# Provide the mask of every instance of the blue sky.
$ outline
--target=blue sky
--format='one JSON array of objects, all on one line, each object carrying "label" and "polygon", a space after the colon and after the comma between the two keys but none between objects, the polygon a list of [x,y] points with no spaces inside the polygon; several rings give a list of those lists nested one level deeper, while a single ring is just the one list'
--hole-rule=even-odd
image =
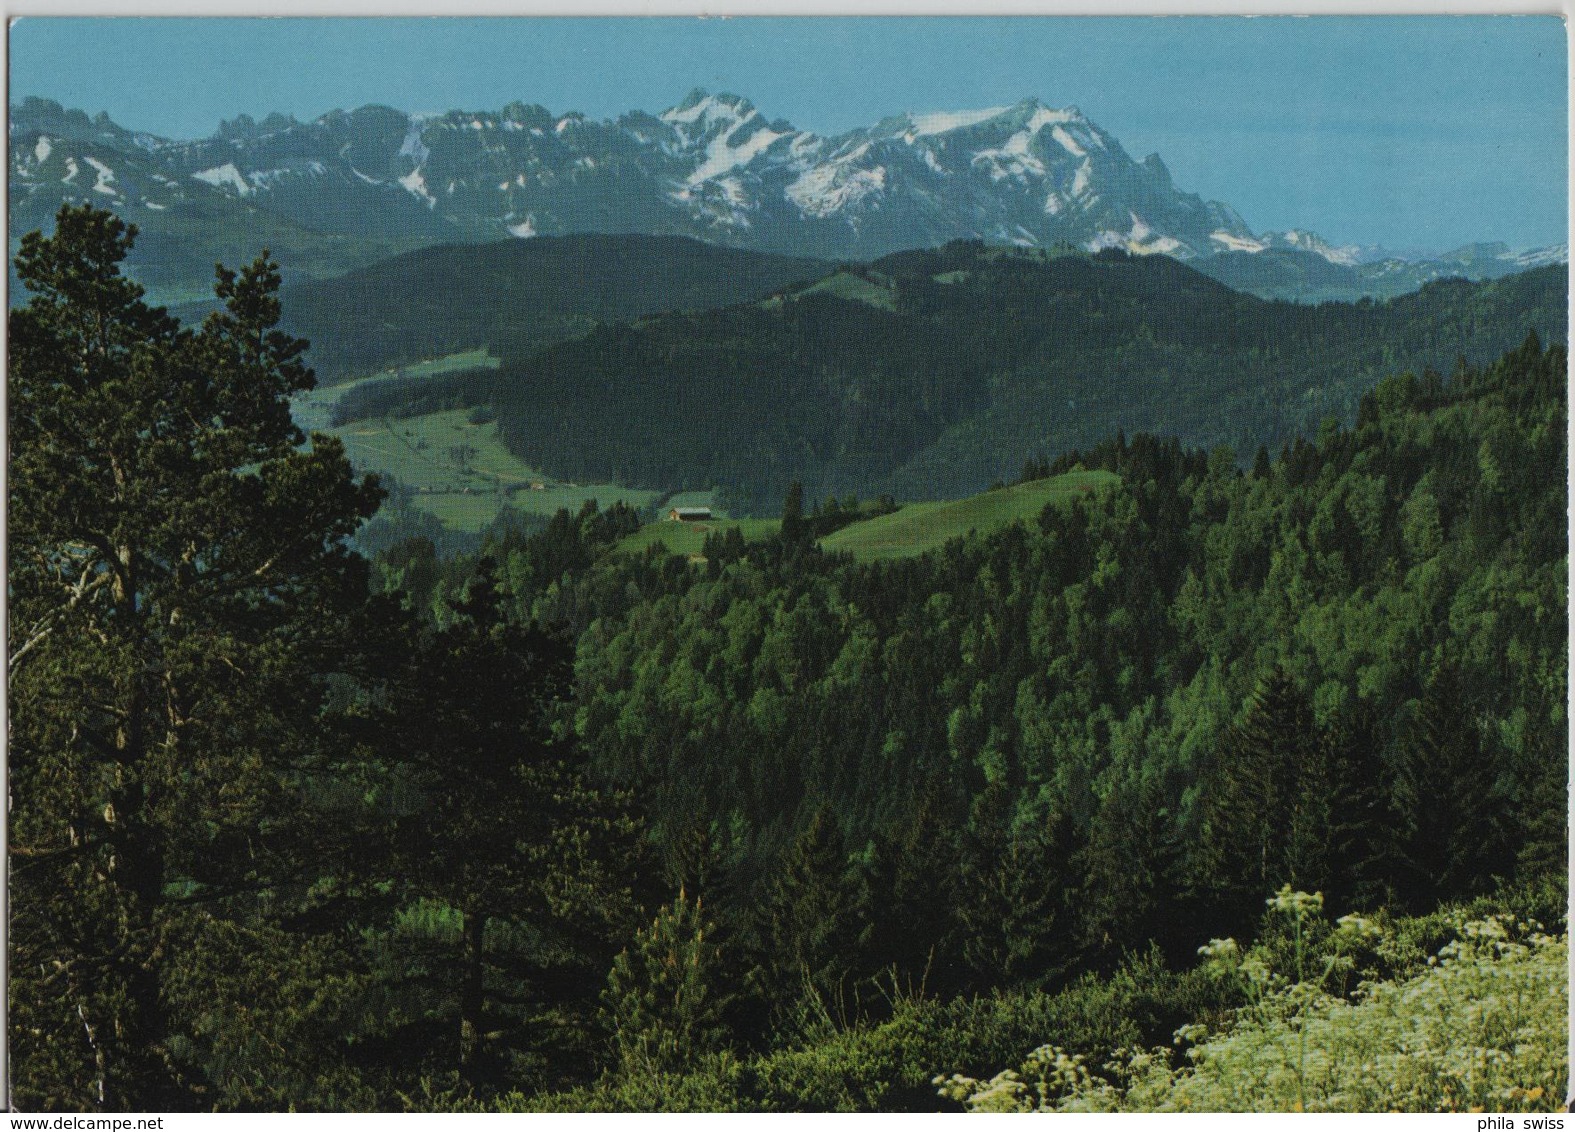
[{"label": "blue sky", "polygon": [[515,99],[604,118],[632,109],[661,111],[696,86],[746,95],[766,116],[822,133],[836,133],[900,111],[995,106],[1033,95],[1054,106],[1077,105],[1138,158],[1159,151],[1180,187],[1234,205],[1256,231],[1310,228],[1333,241],[1440,250],[1478,239],[1529,247],[1567,240],[1566,32],[1556,16],[1175,18],[1000,17],[373,19],[21,19],[10,36],[11,98],[36,94],[168,137],[207,136],[223,118],[280,110],[304,118],[377,101],[408,111],[497,108]]}]

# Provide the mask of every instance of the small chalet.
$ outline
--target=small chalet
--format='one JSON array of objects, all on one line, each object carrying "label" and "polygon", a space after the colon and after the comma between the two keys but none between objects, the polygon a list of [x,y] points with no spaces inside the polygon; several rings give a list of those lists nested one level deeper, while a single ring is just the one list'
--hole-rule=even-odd
[{"label": "small chalet", "polygon": [[712,512],[710,508],[693,508],[675,507],[670,510],[667,517],[670,521],[689,522],[706,522],[712,520]]}]

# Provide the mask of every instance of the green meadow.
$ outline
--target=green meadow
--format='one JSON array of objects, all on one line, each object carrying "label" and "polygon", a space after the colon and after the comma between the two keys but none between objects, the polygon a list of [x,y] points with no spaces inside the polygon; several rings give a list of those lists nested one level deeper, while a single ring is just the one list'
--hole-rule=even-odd
[{"label": "green meadow", "polygon": [[957,501],[911,503],[890,514],[850,525],[825,537],[820,543],[823,550],[849,553],[858,561],[908,557],[924,553],[972,531],[989,533],[1019,520],[1033,519],[1048,504],[1082,499],[1114,484],[1118,478],[1108,471],[1073,471],[1059,476],[1001,488]]},{"label": "green meadow", "polygon": [[664,545],[670,553],[688,556],[701,554],[707,537],[716,533],[724,533],[731,528],[739,529],[746,542],[763,540],[779,530],[780,521],[775,519],[720,519],[701,523],[681,522],[662,519],[647,525],[621,541],[615,549],[620,552],[641,554],[654,545]]},{"label": "green meadow", "polygon": [[434,515],[453,530],[478,531],[490,524],[505,506],[531,514],[550,516],[563,507],[576,512],[591,498],[605,507],[620,499],[636,508],[650,504],[661,493],[606,483],[583,484],[556,479],[511,455],[498,438],[495,422],[473,423],[469,411],[457,409],[403,418],[382,418],[354,421],[334,428],[328,425],[336,400],[361,384],[396,377],[427,376],[482,367],[495,368],[499,362],[483,349],[454,354],[315,390],[295,400],[295,417],[304,429],[329,433],[341,439],[354,466],[361,471],[390,475],[416,491],[414,505]]}]

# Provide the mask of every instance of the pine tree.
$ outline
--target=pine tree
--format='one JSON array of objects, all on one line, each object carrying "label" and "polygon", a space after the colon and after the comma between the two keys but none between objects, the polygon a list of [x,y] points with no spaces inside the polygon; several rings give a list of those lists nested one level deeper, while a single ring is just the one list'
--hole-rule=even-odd
[{"label": "pine tree", "polygon": [[55,234],[25,236],[15,266],[33,298],[9,315],[10,562],[12,1078],[15,1104],[62,1109],[186,1108],[221,1086],[192,1055],[196,1014],[225,1013],[216,989],[184,986],[171,940],[199,924],[245,932],[262,904],[279,905],[279,884],[311,879],[313,836],[302,789],[318,755],[316,723],[330,671],[354,650],[349,635],[365,597],[366,571],[344,541],[378,504],[376,483],[355,481],[338,442],[317,436],[309,448],[291,420],[288,397],[314,383],[301,358],[306,344],[277,331],[279,272],[265,257],[238,274],[220,268],[215,290],[224,307],[193,333],[142,301],[142,290],[119,272],[137,233],[109,212],[66,206],[57,215]]},{"label": "pine tree", "polygon": [[675,900],[662,908],[649,926],[637,932],[633,947],[617,955],[602,998],[623,1072],[674,1071],[691,1064],[697,1056],[720,1049],[727,1035],[721,1020],[726,999],[717,987],[721,956],[714,939],[716,927],[706,921],[700,900],[690,900],[682,889]]}]

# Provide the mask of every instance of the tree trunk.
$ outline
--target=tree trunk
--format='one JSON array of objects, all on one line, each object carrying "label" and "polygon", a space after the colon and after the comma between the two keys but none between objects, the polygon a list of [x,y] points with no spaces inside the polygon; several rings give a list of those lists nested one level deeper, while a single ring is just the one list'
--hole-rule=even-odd
[{"label": "tree trunk", "polygon": [[474,1068],[481,1051],[483,1028],[484,986],[484,967],[483,944],[487,916],[476,910],[467,910],[463,916],[463,966],[460,1002],[460,1063],[462,1071],[468,1072]]}]

